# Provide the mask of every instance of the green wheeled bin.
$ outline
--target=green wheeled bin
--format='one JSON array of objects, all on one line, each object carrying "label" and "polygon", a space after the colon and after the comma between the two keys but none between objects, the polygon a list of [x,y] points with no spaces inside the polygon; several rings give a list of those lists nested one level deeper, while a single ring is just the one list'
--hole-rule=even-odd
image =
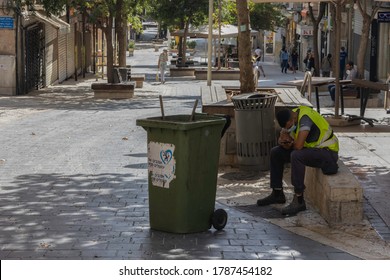
[{"label": "green wheeled bin", "polygon": [[195,114],[192,121],[190,115],[176,115],[143,119],[136,120],[137,126],[142,126],[147,132],[149,206],[150,228],[157,230],[175,233],[190,233],[204,231],[210,229],[212,224],[218,231],[225,226],[227,221],[227,214],[222,208],[214,211],[215,203],[221,133],[226,121],[223,117],[212,116],[203,114]]}]

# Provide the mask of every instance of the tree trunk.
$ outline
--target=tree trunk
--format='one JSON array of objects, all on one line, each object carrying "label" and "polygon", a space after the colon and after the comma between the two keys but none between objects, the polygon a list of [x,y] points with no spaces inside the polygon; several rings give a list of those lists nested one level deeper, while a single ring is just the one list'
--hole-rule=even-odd
[{"label": "tree trunk", "polygon": [[182,48],[183,48],[182,52],[183,54],[182,59],[182,63],[184,66],[186,62],[186,58],[187,42],[187,37],[189,26],[191,19],[192,18],[188,18],[188,19],[185,23],[184,33],[183,40]]},{"label": "tree trunk", "polygon": [[367,47],[368,47],[369,37],[370,28],[371,24],[371,20],[370,16],[366,15],[363,15],[363,24],[361,36],[360,38],[360,42],[357,55],[357,63],[356,61],[357,69],[357,74],[360,79],[364,78],[364,65]]},{"label": "tree trunk", "polygon": [[318,49],[318,28],[319,24],[317,22],[313,22],[313,48],[315,65],[314,66],[314,72],[313,76],[317,76],[318,78],[320,71],[320,57]]},{"label": "tree trunk", "polygon": [[238,27],[239,31],[238,36],[238,51],[240,74],[240,89],[241,93],[247,93],[254,92],[257,84],[255,86],[254,79],[251,50],[250,25],[249,13],[248,4],[247,0],[236,0],[238,20]]},{"label": "tree trunk", "polygon": [[[183,57],[183,39],[184,39],[183,37],[179,37],[179,40],[177,48],[178,50],[178,57]],[[180,25],[180,29],[184,29],[185,28],[185,24],[184,21],[181,21]]]},{"label": "tree trunk", "polygon": [[314,66],[315,70],[313,76],[318,76],[320,75],[321,61],[321,56],[319,55],[318,46],[318,36],[319,32],[318,28],[321,21],[324,15],[325,11],[326,3],[320,3],[320,7],[319,12],[317,17],[316,19],[313,13],[313,7],[309,5],[310,16],[313,23],[313,48],[315,64]]},{"label": "tree trunk", "polygon": [[113,22],[113,18],[109,17],[107,21],[107,25],[103,30],[105,34],[106,39],[107,55],[107,77],[108,83],[113,83],[114,81],[113,71],[114,57],[113,38],[112,34]]},{"label": "tree trunk", "polygon": [[[126,65],[126,60],[127,40],[126,31],[127,19],[125,15],[124,15],[120,12],[118,12],[117,15],[116,19],[115,30],[117,35],[118,45],[118,63],[120,67],[125,67]],[[123,0],[118,0],[116,6],[118,11],[123,11],[124,7],[123,6]]]}]

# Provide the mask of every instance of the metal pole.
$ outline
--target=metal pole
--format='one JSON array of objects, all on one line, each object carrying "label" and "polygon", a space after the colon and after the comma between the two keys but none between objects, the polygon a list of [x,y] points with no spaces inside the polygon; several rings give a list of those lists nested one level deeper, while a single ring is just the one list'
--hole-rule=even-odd
[{"label": "metal pole", "polygon": [[212,38],[213,26],[212,28],[213,20],[213,0],[209,0],[209,22],[208,41],[208,61],[207,80],[207,85],[210,86],[211,86],[211,76],[212,70],[211,72],[212,64]]},{"label": "metal pole", "polygon": [[341,34],[341,14],[342,0],[338,0],[340,1],[335,2],[336,13],[335,17],[336,17],[335,23],[337,24],[335,30],[336,34],[335,47],[335,60],[334,58],[335,64],[336,64],[334,68],[335,72],[335,118],[340,118],[339,111],[340,87],[340,56]]}]

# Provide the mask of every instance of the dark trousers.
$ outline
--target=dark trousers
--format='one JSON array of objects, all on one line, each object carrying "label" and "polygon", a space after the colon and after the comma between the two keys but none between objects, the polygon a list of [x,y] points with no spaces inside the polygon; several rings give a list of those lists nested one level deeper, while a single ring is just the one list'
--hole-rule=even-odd
[{"label": "dark trousers", "polygon": [[335,101],[335,95],[336,85],[332,84],[330,85],[328,85],[328,90],[330,94],[332,102],[333,101]]},{"label": "dark trousers", "polygon": [[304,187],[305,168],[306,166],[318,168],[322,169],[323,173],[329,175],[337,173],[338,167],[337,163],[338,159],[338,153],[331,151],[328,149],[310,148],[306,148],[299,150],[292,150],[294,149],[287,150],[279,146],[277,146],[271,149],[270,160],[270,184],[271,188],[283,188],[283,174],[285,163],[291,163],[291,180],[295,193],[303,193],[305,186]]},{"label": "dark trousers", "polygon": [[281,67],[282,68],[282,72],[283,72],[287,73],[288,65],[288,60],[282,60]]}]

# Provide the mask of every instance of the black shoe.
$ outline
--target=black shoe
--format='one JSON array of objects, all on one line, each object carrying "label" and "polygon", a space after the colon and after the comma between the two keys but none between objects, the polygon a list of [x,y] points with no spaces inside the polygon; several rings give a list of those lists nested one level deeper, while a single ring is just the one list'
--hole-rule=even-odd
[{"label": "black shoe", "polygon": [[295,194],[294,197],[291,203],[287,206],[282,209],[281,212],[284,215],[294,215],[301,211],[307,210],[306,209],[306,205],[304,200],[302,197],[302,203],[299,203],[297,194],[296,196]]},{"label": "black shoe", "polygon": [[277,191],[273,190],[271,194],[264,198],[257,200],[257,205],[260,206],[264,206],[272,204],[283,204],[287,201],[286,200],[285,196],[282,190],[281,191]]}]

